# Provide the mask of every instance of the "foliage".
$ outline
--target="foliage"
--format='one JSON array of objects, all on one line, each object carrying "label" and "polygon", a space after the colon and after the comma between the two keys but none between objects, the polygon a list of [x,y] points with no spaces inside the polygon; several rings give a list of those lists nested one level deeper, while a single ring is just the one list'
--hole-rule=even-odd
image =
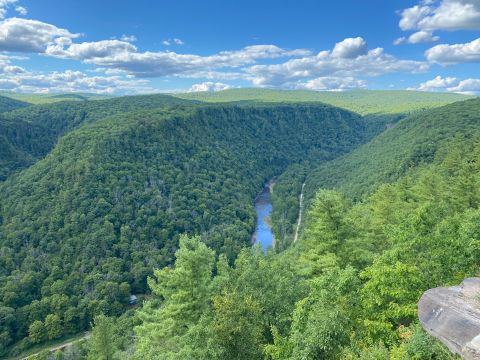
[{"label": "foliage", "polygon": [[[31,323],[53,313],[60,318],[65,334],[74,333],[87,328],[95,315],[119,316],[127,307],[130,293],[139,294],[149,291],[145,280],[155,267],[161,268],[172,263],[180,234],[201,235],[204,242],[219,253],[224,253],[231,264],[242,247],[249,246],[255,221],[252,203],[257,192],[266,180],[281,172],[289,165],[305,158],[330,159],[349,150],[363,139],[364,121],[356,115],[334,108],[318,105],[243,106],[212,106],[164,108],[125,114],[88,123],[62,137],[53,151],[44,159],[2,184],[0,194],[0,273],[1,305],[15,310],[16,320],[8,332],[11,340],[24,338]],[[148,99],[132,99],[141,103]]]},{"label": "foliage", "polygon": [[[3,113],[0,117],[0,180],[4,180],[13,173],[29,166],[45,156],[55,145],[59,137],[71,130],[80,126],[84,123],[91,123],[105,117],[127,112],[189,104],[190,102],[165,95],[150,95],[148,96],[124,97],[98,101],[66,101],[59,103],[34,106],[18,106],[8,108],[18,110]],[[0,96],[0,113],[3,98]]]},{"label": "foliage", "polygon": [[[180,103],[168,105],[168,99],[148,97],[115,99],[96,103],[67,103],[22,109],[3,115],[8,142],[28,154],[46,144],[33,145],[33,136],[43,121],[51,125],[53,139],[59,141],[44,159],[0,184],[0,338],[2,350],[17,340],[26,345],[85,330],[94,322],[90,340],[63,353],[40,353],[37,358],[62,357],[118,359],[300,359],[453,359],[445,348],[425,334],[418,324],[415,304],[426,289],[458,283],[465,277],[477,275],[480,255],[480,134],[478,127],[480,100],[471,100],[410,116],[344,158],[317,165],[352,150],[394,117],[377,118],[375,127],[353,113],[322,105],[290,104],[197,105]],[[273,225],[282,251],[265,253],[250,244],[254,223],[252,200],[265,182],[275,176]],[[298,195],[306,178],[311,201],[299,242],[290,243],[298,211]],[[129,295],[150,293],[136,311],[128,303]],[[159,101],[144,111],[137,108],[150,101]]]},{"label": "foliage", "polygon": [[24,107],[31,105],[26,102],[22,101],[21,101],[4,96],[0,96],[0,113],[9,111]]},{"label": "foliage", "polygon": [[447,141],[457,135],[467,139],[479,128],[479,99],[473,99],[409,116],[374,138],[368,143],[357,148],[347,155],[327,163],[320,164],[317,169],[309,174],[305,188],[307,201],[313,199],[316,190],[320,188],[335,188],[356,201],[364,199],[382,184],[396,181],[410,170],[424,163],[430,163],[434,159],[436,151]]},{"label": "foliage", "polygon": [[386,91],[356,90],[340,92],[322,91],[295,90],[289,91],[281,90],[250,88],[242,88],[213,92],[199,92],[173,95],[185,99],[212,102],[225,102],[246,101],[269,102],[320,102],[353,111],[363,115],[372,114],[382,114],[405,113],[432,108],[444,105],[457,101],[468,99],[468,96],[450,93],[435,93],[408,91]]},{"label": "foliage", "polygon": [[107,99],[112,96],[98,94],[88,93],[51,93],[47,94],[37,93],[22,93],[2,91],[1,90],[0,95],[14,100],[25,102],[31,104],[45,104],[58,102],[63,101],[77,101],[98,100]]},{"label": "foliage", "polygon": [[[182,332],[175,331],[162,342],[175,341],[169,358],[202,359],[318,359],[454,359],[444,347],[424,333],[417,321],[416,304],[423,291],[433,287],[455,283],[478,272],[478,260],[480,256],[479,206],[480,170],[480,135],[474,135],[467,142],[462,138],[454,138],[440,147],[431,163],[422,165],[395,183],[383,185],[363,203],[352,204],[340,193],[330,190],[319,191],[312,206],[302,239],[280,254],[264,254],[256,248],[242,251],[231,269],[224,261],[208,266],[208,281],[211,285],[193,321],[184,323],[189,317],[172,320],[171,325],[183,325]],[[149,317],[144,326],[147,332],[139,336],[138,343],[164,333],[157,328],[169,317],[159,315]],[[148,302],[145,308],[155,305],[159,314],[170,309],[169,301],[160,299]],[[181,297],[180,308],[188,308],[196,298],[192,296]],[[207,250],[196,245],[194,253],[199,257]],[[182,277],[187,285],[194,276],[192,271]],[[170,283],[171,290],[182,289],[175,283]],[[218,268],[218,278],[209,276]],[[163,358],[157,354],[150,358]],[[202,263],[211,264],[211,260]]]}]

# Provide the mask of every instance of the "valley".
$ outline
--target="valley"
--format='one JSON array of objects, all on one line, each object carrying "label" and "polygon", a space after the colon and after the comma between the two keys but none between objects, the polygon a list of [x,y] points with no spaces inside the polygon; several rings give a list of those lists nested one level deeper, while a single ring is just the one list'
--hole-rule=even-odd
[{"label": "valley", "polygon": [[[1,137],[8,151],[0,152],[0,305],[2,356],[14,357],[31,346],[89,330],[92,338],[67,348],[83,359],[88,353],[109,351],[124,359],[132,356],[155,359],[162,348],[162,358],[203,359],[304,359],[314,353],[330,359],[368,359],[371,354],[416,353],[418,341],[431,351],[428,356],[446,356],[443,348],[418,328],[415,306],[422,289],[452,282],[476,272],[478,183],[477,161],[480,102],[475,98],[437,94],[400,98],[398,106],[389,106],[384,114],[371,114],[393,95],[366,92],[329,95],[291,92],[282,98],[278,93],[257,91],[216,93],[214,103],[203,102],[202,95],[152,95],[34,105],[15,103],[0,115]],[[341,104],[354,98],[347,109],[316,102],[317,96]],[[137,308],[129,303],[132,294],[148,299]],[[112,349],[97,345],[106,337]],[[251,242],[260,242],[260,252]],[[406,339],[400,331],[410,332]]]},{"label": "valley", "polygon": [[254,245],[260,244],[264,252],[275,246],[275,241],[271,226],[271,219],[270,217],[272,209],[271,195],[274,183],[270,180],[269,182],[256,197],[254,203],[256,214],[256,227],[252,238]]}]

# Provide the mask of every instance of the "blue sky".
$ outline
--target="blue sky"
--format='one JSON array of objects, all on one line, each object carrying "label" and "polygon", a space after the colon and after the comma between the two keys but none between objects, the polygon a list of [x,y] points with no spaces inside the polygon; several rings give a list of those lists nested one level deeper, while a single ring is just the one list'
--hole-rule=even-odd
[{"label": "blue sky", "polygon": [[73,0],[0,0],[0,89],[25,92],[54,92],[77,91],[120,94],[179,91],[219,90],[234,87],[257,87],[338,91],[358,88],[379,89],[408,89],[476,93],[480,92],[480,0],[416,0],[412,1],[362,0],[313,1],[308,0],[256,1],[197,1],[173,0],[169,1]]}]

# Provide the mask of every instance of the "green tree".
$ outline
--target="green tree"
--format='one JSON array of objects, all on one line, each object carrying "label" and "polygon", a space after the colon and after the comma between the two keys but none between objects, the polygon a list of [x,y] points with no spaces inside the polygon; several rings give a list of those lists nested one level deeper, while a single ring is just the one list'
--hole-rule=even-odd
[{"label": "green tree", "polygon": [[181,236],[179,250],[175,253],[176,258],[175,267],[154,271],[155,278],[149,278],[148,282],[154,299],[150,301],[137,314],[143,323],[135,328],[135,332],[138,337],[136,357],[140,358],[173,359],[185,344],[184,340],[190,327],[196,324],[204,313],[210,309],[211,286],[215,259],[214,251],[209,249],[198,237]]},{"label": "green tree", "polygon": [[60,318],[55,314],[49,314],[45,319],[44,323],[48,339],[54,339],[59,338],[62,334],[62,326]]},{"label": "green tree", "polygon": [[93,323],[93,327],[91,333],[91,337],[89,341],[89,346],[88,359],[95,360],[113,360],[116,349],[116,341],[114,333],[115,327],[115,320],[102,314],[95,317]]},{"label": "green tree", "polygon": [[43,322],[39,320],[35,320],[29,327],[29,336],[30,340],[34,343],[39,343],[43,341],[43,340],[47,338],[47,332]]}]

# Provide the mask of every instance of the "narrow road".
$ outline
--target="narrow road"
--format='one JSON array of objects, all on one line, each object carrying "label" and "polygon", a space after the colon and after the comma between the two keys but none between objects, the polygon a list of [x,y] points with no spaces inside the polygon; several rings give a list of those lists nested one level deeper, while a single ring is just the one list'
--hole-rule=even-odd
[{"label": "narrow road", "polygon": [[64,349],[74,344],[89,338],[90,336],[89,332],[85,332],[83,336],[80,338],[70,341],[55,345],[49,348],[44,349],[41,351],[21,358],[21,360],[26,360],[30,359],[30,358],[38,355],[42,352],[46,350],[53,352]]},{"label": "narrow road", "polygon": [[296,242],[298,239],[299,231],[302,219],[303,209],[304,191],[305,183],[303,183],[302,186],[299,203],[299,211],[298,220],[297,224],[294,238],[293,242]]}]

